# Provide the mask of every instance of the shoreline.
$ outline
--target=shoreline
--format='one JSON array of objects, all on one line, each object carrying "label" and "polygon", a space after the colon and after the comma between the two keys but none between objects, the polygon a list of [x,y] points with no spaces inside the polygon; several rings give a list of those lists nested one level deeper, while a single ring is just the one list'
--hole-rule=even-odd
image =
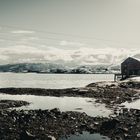
[{"label": "shoreline", "polygon": [[[126,101],[131,102],[135,100],[140,99],[140,91],[139,93],[140,86],[140,82],[127,81],[125,82],[99,82],[90,84],[85,87],[81,88],[57,89],[49,89],[17,88],[0,88],[0,93],[15,95],[31,95],[50,96],[54,96],[61,97],[65,96],[72,97],[86,97],[95,98],[97,102],[106,104],[106,106],[114,109],[114,114],[109,116],[109,118],[105,117],[93,117],[89,116],[84,113],[70,111],[66,112],[62,112],[57,108],[50,110],[40,110],[42,109],[36,110],[13,110],[9,109],[11,101],[6,99],[5,103],[9,104],[1,109],[0,110],[0,126],[1,124],[0,133],[0,139],[8,140],[11,139],[18,139],[23,140],[28,139],[39,140],[43,139],[50,140],[61,140],[62,137],[67,137],[74,134],[82,134],[82,132],[99,133],[104,136],[108,136],[112,140],[140,140],[140,110],[134,109],[120,108],[119,110],[115,110],[120,104],[126,102]],[[12,101],[15,107],[19,105],[28,105],[28,103],[24,104],[24,101]]]},{"label": "shoreline", "polygon": [[112,107],[115,105],[117,105],[126,102],[132,102],[135,100],[140,99],[140,82],[133,81],[129,80],[130,81],[116,82],[100,82],[92,83],[86,86],[86,87],[79,88],[75,88],[57,89],[51,89],[33,88],[0,88],[0,94],[5,93],[3,94],[20,95],[29,95],[46,96],[50,96],[61,97],[65,96],[70,97],[84,97],[95,98],[96,100],[96,102],[103,103],[105,103],[109,108],[109,106]]}]

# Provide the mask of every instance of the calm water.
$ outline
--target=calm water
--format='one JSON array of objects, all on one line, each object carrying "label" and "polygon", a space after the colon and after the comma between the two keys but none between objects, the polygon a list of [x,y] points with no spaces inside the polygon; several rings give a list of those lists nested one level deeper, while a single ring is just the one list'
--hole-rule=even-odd
[{"label": "calm water", "polygon": [[83,132],[83,134],[77,135],[79,136],[73,135],[67,138],[62,138],[59,140],[110,140],[108,137],[100,135],[101,134],[90,134],[87,132]]},{"label": "calm water", "polygon": [[27,110],[32,109],[44,109],[42,110],[49,109],[58,108],[62,111],[72,111],[85,112],[87,115],[92,116],[102,116],[106,117],[110,115],[112,112],[112,111],[106,108],[104,104],[100,104],[95,102],[95,99],[90,98],[74,97],[61,97],[43,96],[25,95],[14,95],[0,94],[0,99],[3,100],[7,99],[10,100],[22,100],[32,103],[28,106],[24,106],[17,109],[23,109]]},{"label": "calm water", "polygon": [[85,86],[90,83],[100,81],[112,81],[114,77],[114,75],[112,74],[45,74],[27,73],[0,73],[0,88],[3,87],[23,87],[40,88],[48,88],[55,89],[66,88],[77,87],[81,87]]},{"label": "calm water", "polygon": [[136,109],[140,109],[140,99],[138,100],[137,100],[133,102],[130,103],[126,102],[122,104],[126,106],[124,107]]}]

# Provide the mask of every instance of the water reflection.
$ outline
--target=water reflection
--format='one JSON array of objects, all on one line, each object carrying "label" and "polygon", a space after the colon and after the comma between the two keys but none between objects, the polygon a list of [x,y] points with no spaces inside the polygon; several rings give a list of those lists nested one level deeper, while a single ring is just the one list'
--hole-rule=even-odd
[{"label": "water reflection", "polygon": [[67,138],[61,138],[58,140],[110,140],[108,137],[100,135],[101,134],[91,134],[87,132],[83,132],[83,134],[75,135],[73,135]]},{"label": "water reflection", "polygon": [[3,100],[21,100],[26,101],[32,103],[28,106],[24,106],[19,108],[20,109],[30,110],[31,109],[44,109],[42,110],[49,109],[58,108],[62,111],[73,111],[84,112],[88,115],[93,116],[102,116],[106,117],[110,115],[113,112],[107,108],[106,108],[104,104],[100,104],[95,102],[95,99],[90,98],[74,97],[61,97],[43,96],[25,95],[16,95],[0,94],[0,99]]}]

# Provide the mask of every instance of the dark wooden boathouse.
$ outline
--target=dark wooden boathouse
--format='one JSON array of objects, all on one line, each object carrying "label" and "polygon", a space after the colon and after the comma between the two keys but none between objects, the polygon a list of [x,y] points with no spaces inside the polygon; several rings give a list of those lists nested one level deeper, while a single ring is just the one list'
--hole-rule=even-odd
[{"label": "dark wooden boathouse", "polygon": [[122,79],[125,79],[130,77],[137,76],[139,75],[140,77],[140,59],[132,57],[129,57],[121,63],[121,71]]}]

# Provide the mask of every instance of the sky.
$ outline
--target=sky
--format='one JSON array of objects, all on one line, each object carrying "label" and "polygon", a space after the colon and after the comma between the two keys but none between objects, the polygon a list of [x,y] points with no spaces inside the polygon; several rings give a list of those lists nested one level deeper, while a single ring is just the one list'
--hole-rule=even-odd
[{"label": "sky", "polygon": [[109,59],[108,55],[114,55],[108,63],[113,63],[119,56],[119,60],[127,56],[135,55],[135,54],[139,53],[140,39],[140,0],[0,0],[0,63],[3,64],[7,63],[32,62],[46,62],[51,61],[60,62],[64,63],[64,61],[74,63],[89,64],[98,63],[98,61],[105,64],[108,60],[102,61],[105,59]]}]

